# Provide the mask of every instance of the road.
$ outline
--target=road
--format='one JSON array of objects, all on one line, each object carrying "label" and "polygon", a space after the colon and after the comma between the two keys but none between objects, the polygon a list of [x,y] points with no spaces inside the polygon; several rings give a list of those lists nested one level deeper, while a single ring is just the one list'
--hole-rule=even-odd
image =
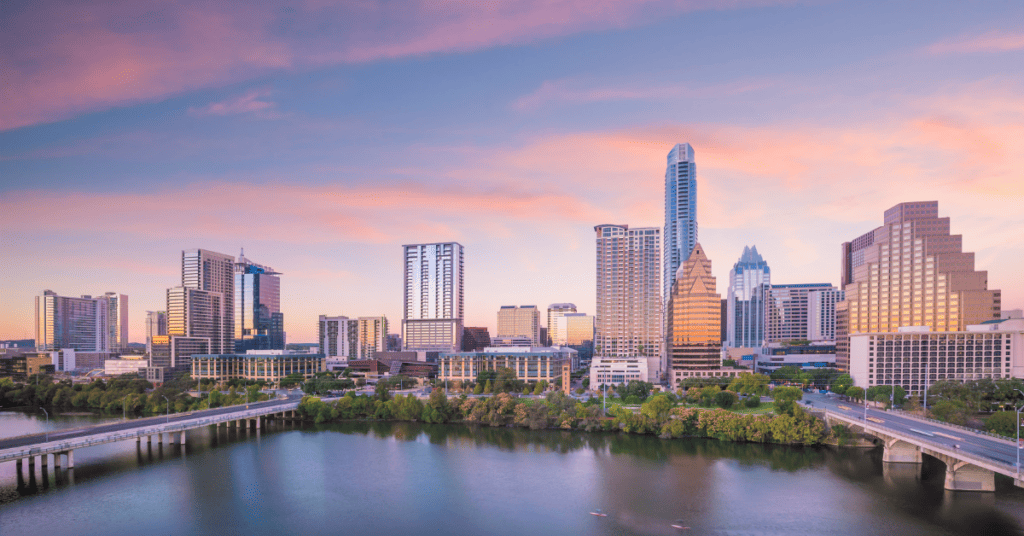
[{"label": "road", "polygon": [[238,405],[191,412],[136,419],[81,428],[62,430],[39,434],[18,437],[0,441],[0,450],[39,443],[44,441],[66,440],[98,434],[120,431],[168,422],[173,423],[193,419],[230,413],[246,409],[271,408],[275,406],[294,403],[297,397],[293,396],[287,399],[279,399],[262,402],[256,402],[245,405]]},{"label": "road", "polygon": [[[891,412],[868,408],[867,413],[869,423],[889,428],[909,436],[915,436],[920,440],[952,448],[956,445],[964,452],[1013,466],[1017,463],[1019,449],[1010,442],[965,430]],[[863,405],[818,393],[804,393],[804,404],[809,403],[811,408],[824,409],[863,421],[865,412]],[[1022,459],[1024,459],[1024,452],[1020,452]]]}]

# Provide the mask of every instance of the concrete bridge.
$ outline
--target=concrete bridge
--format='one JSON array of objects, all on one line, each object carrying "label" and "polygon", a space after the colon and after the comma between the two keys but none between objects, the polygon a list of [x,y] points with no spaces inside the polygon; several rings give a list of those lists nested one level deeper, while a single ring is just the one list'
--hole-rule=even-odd
[{"label": "concrete bridge", "polygon": [[[1014,441],[895,412],[881,411],[819,395],[811,395],[805,401],[808,409],[823,417],[828,425],[840,424],[871,437],[884,448],[883,459],[888,469],[888,464],[912,464],[919,477],[922,455],[930,455],[946,464],[945,489],[959,491],[995,491],[995,473],[1011,477],[1017,486],[1024,487],[1019,466],[1017,464],[1018,446]],[[906,474],[906,469],[899,470]]]},{"label": "concrete bridge", "polygon": [[0,440],[0,462],[15,461],[21,473],[23,463],[26,459],[33,474],[37,457],[43,469],[47,467],[49,459],[52,455],[54,468],[59,468],[62,464],[69,469],[74,468],[74,450],[86,447],[119,441],[134,440],[140,444],[144,440],[151,444],[155,436],[158,443],[163,443],[165,433],[168,443],[174,443],[176,438],[182,446],[187,442],[187,430],[219,425],[260,429],[267,420],[295,418],[301,397],[295,397],[180,414],[129,420],[75,429],[55,431]]}]

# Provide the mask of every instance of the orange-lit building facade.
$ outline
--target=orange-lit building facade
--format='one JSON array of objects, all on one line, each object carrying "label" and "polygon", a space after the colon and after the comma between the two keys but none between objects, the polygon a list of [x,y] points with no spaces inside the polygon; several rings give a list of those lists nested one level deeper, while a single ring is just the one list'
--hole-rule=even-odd
[{"label": "orange-lit building facade", "polygon": [[900,203],[885,212],[883,226],[842,245],[841,283],[845,291],[845,300],[837,308],[837,368],[850,371],[849,337],[861,333],[890,333],[907,326],[927,326],[936,332],[962,331],[968,326],[999,318],[1001,303],[1000,290],[988,290],[987,272],[975,270],[974,253],[962,251],[962,235],[951,235],[949,217],[938,217],[938,201]]},{"label": "orange-lit building facade", "polygon": [[667,308],[669,316],[666,340],[669,364],[669,377],[672,385],[677,385],[684,378],[696,376],[703,377],[721,368],[721,295],[716,292],[716,278],[711,275],[711,262],[706,256],[699,242],[677,272]]}]

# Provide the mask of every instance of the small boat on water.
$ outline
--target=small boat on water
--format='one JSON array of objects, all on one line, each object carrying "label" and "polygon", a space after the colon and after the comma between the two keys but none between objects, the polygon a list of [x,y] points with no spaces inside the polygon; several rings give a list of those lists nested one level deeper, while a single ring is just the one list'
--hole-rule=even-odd
[{"label": "small boat on water", "polygon": [[690,530],[690,527],[686,526],[684,520],[680,519],[676,519],[671,525],[671,527],[680,530]]},{"label": "small boat on water", "polygon": [[607,516],[606,512],[605,514],[602,509],[597,509],[594,511],[590,512],[591,515],[599,517],[607,517]]}]

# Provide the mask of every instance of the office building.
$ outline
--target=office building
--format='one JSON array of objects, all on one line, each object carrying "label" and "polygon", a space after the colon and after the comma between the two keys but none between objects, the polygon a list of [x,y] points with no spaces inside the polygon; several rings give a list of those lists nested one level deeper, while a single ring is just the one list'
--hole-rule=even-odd
[{"label": "office building", "polygon": [[938,216],[938,201],[901,203],[885,211],[882,226],[842,245],[841,282],[846,299],[837,306],[837,367],[848,372],[850,363],[849,337],[865,333],[893,333],[902,327],[925,326],[936,332],[961,332],[968,326],[999,318],[1001,307],[1001,291],[988,289],[987,272],[975,270],[975,254],[962,251],[962,236],[950,234],[950,218]]},{"label": "office building", "polygon": [[595,227],[597,255],[595,335],[595,357],[645,357],[649,365],[649,377],[658,378],[664,368],[661,358],[662,332],[661,276],[660,269],[660,228],[630,228],[626,225],[603,224]]},{"label": "office building", "polygon": [[987,379],[1024,378],[1024,318],[990,320],[978,325],[967,325],[964,330],[946,331],[933,331],[927,326],[903,327],[893,331],[852,334],[849,339],[850,373],[855,385],[869,388],[878,385],[899,385],[909,394],[921,394],[937,381],[961,381]]},{"label": "office building", "polygon": [[680,267],[675,277],[676,281],[668,301],[667,312],[669,316],[667,324],[666,345],[669,364],[670,385],[677,386],[683,378],[710,375],[721,369],[721,340],[720,335],[721,295],[716,292],[716,279],[712,274],[710,262],[699,243]]},{"label": "office building", "polygon": [[114,293],[95,298],[85,295],[77,298],[61,296],[50,290],[46,290],[40,295],[35,297],[35,342],[37,351],[54,351],[66,348],[82,352],[100,353],[118,351],[127,345],[128,330],[127,311],[127,296]]},{"label": "office building", "polygon": [[831,284],[821,283],[819,284],[788,284],[784,285],[774,284],[768,286],[765,291],[765,319],[766,323],[765,338],[767,343],[808,340],[811,317],[810,294],[816,292],[832,292],[836,290]]},{"label": "office building", "polygon": [[146,354],[151,356],[153,352],[153,343],[154,337],[167,335],[167,315],[166,311],[146,311],[146,346],[147,344]]},{"label": "office building", "polygon": [[388,351],[387,344],[388,322],[385,316],[378,317],[359,317],[357,321],[358,325],[359,355],[359,359],[373,359],[377,353]]},{"label": "office building", "polygon": [[190,361],[193,354],[227,353],[234,350],[235,260],[233,256],[202,249],[183,250],[181,255],[182,285],[167,290],[167,334],[169,338],[170,367],[180,372],[191,370]]},{"label": "office building", "polygon": [[795,345],[773,342],[758,349],[753,356],[753,368],[757,373],[770,374],[782,367],[786,366],[808,371],[824,368],[834,368],[836,363],[836,348],[834,343],[815,343]]},{"label": "office building", "polygon": [[812,341],[836,341],[836,305],[843,300],[844,290],[834,289],[826,290],[811,291],[808,295],[808,315],[809,313],[807,340]]},{"label": "office building", "polygon": [[634,381],[649,382],[647,362],[645,358],[627,358],[599,357],[592,360],[589,370],[589,375],[591,389],[600,390],[605,386],[615,386],[627,384]]},{"label": "office building", "polygon": [[462,346],[462,351],[467,352],[482,351],[491,345],[491,338],[487,327],[465,327],[463,331]]},{"label": "office building", "polygon": [[697,201],[697,189],[694,151],[688,142],[674,146],[667,156],[667,164],[665,176],[665,205],[663,285],[662,294],[667,300],[673,286],[678,269],[694,249],[698,239],[698,228],[696,211]]},{"label": "office building", "polygon": [[500,368],[507,368],[516,372],[516,379],[531,382],[538,382],[542,380],[553,383],[566,372],[573,369],[574,363],[579,361],[575,350],[568,348],[534,347],[519,347],[517,348],[489,348],[482,352],[466,352],[441,354],[438,360],[438,379],[452,381],[474,381],[480,372],[489,371],[496,371]]},{"label": "office building", "polygon": [[253,262],[246,258],[243,250],[234,266],[234,353],[243,353],[249,350],[284,350],[286,344],[283,320],[280,304],[280,274],[271,268]]},{"label": "office building", "polygon": [[566,340],[567,334],[558,327],[558,319],[568,313],[576,313],[577,311],[575,304],[567,303],[556,303],[548,306],[546,323],[548,336],[546,344],[558,346],[567,345]]},{"label": "office building", "polygon": [[539,310],[535,305],[525,305],[523,306],[501,306],[497,314],[497,338],[513,337],[518,338],[527,337],[530,341],[529,346],[541,346],[540,333]]},{"label": "office building", "polygon": [[761,346],[765,341],[765,315],[764,292],[771,285],[770,268],[754,247],[744,247],[743,254],[730,272],[727,300],[727,338],[724,345],[731,348],[752,348]]},{"label": "office building", "polygon": [[532,337],[526,336],[497,336],[490,339],[490,343],[488,347],[530,347],[535,346]]},{"label": "office building", "polygon": [[263,380],[273,385],[289,375],[298,374],[308,379],[325,370],[325,355],[283,350],[251,350],[244,354],[202,354],[194,355],[191,361],[191,373],[194,380],[213,380],[218,382],[236,379],[251,381]]},{"label": "office building", "polygon": [[444,243],[409,245],[403,246],[404,276],[404,304],[402,326],[403,349],[415,351],[434,351],[455,352],[461,347],[461,338],[464,324],[463,275],[463,245],[454,242]]},{"label": "office building", "polygon": [[594,352],[594,323],[595,317],[582,313],[564,313],[555,319],[557,330],[564,334],[564,341],[557,346],[566,346],[577,350],[582,366],[590,365]]}]

